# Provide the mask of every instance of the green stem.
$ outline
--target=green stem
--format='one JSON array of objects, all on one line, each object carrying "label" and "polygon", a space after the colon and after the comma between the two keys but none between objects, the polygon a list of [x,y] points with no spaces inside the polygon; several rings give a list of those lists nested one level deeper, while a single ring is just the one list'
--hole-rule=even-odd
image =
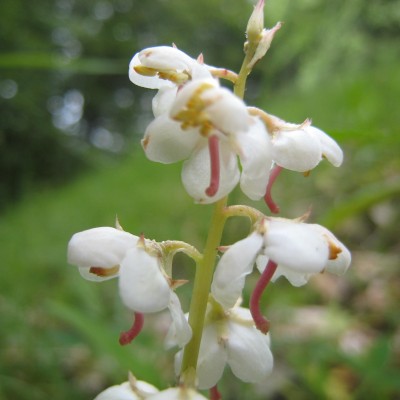
[{"label": "green stem", "polygon": [[249,62],[251,61],[255,53],[257,47],[257,43],[247,43],[246,53],[239,73],[238,78],[234,86],[234,93],[242,99],[244,98],[247,76],[251,73],[251,68],[248,67]]},{"label": "green stem", "polygon": [[182,377],[186,385],[190,386],[194,386],[195,374],[200,345],[208,299],[218,248],[220,244],[226,217],[225,219],[224,211],[227,201],[227,196],[215,203],[212,218],[204,251],[202,260],[200,262],[196,271],[192,296],[189,313],[189,323],[192,329],[192,336],[191,341],[185,346],[181,371],[182,371]]},{"label": "green stem", "polygon": [[[185,346],[184,351],[181,370],[181,380],[188,386],[195,386],[196,380],[196,369],[208,300],[218,249],[220,245],[223,231],[227,216],[225,212],[228,198],[226,197],[215,203],[211,222],[205,247],[203,257],[200,261],[196,270],[192,295],[189,312],[189,323],[192,329],[192,337],[189,343]],[[234,93],[243,100],[247,77],[251,71],[247,64],[252,60],[257,45],[250,43],[246,50],[246,55],[244,59],[234,87]]]}]

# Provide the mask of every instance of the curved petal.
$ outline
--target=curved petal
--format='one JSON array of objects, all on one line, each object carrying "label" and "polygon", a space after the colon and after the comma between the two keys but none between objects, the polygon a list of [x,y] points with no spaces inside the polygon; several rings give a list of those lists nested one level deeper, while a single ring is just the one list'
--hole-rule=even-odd
[{"label": "curved petal", "polygon": [[307,131],[302,129],[297,129],[295,130],[282,130],[275,133],[272,142],[272,157],[275,162],[282,167],[291,170],[301,172],[305,172],[310,170],[317,166],[321,159],[321,148],[320,141]]},{"label": "curved petal", "polygon": [[170,303],[168,307],[171,314],[172,322],[168,333],[165,342],[167,348],[177,345],[181,347],[185,346],[190,340],[192,335],[192,331],[190,326],[182,310],[180,302],[178,296],[172,291],[171,296]]},{"label": "curved petal", "polygon": [[272,164],[272,145],[268,134],[263,123],[258,119],[253,119],[253,123],[251,124],[249,129],[245,134],[237,135],[236,139],[240,150],[239,155],[242,167],[242,171],[240,181],[240,185],[243,192],[252,200],[258,200],[264,196],[269,178],[269,174]]},{"label": "curved petal", "polygon": [[190,388],[186,388],[182,386],[182,387],[169,388],[158,393],[150,397],[151,400],[208,400],[203,396],[194,390]]},{"label": "curved petal", "polygon": [[139,57],[139,53],[136,53],[130,62],[128,74],[129,74],[129,78],[131,82],[138,86],[150,89],[159,89],[165,86],[174,88],[175,84],[169,81],[161,79],[157,76],[145,76],[140,74],[135,71],[134,67],[141,65]]},{"label": "curved petal", "polygon": [[142,381],[135,381],[135,390],[133,390],[130,382],[125,382],[119,385],[115,385],[106,389],[97,395],[94,400],[140,400],[153,394],[158,393],[158,389],[152,385],[146,382]]},{"label": "curved petal", "polygon": [[166,115],[162,115],[150,123],[146,130],[142,143],[147,158],[153,161],[167,164],[176,162],[188,158],[194,149],[196,145],[200,140],[200,136],[197,131],[192,129],[183,131],[178,123],[172,120]]},{"label": "curved petal", "polygon": [[248,130],[251,119],[248,113],[247,107],[243,101],[229,90],[222,87],[215,87],[203,92],[200,96],[207,105],[204,110],[208,118],[217,129],[226,134],[239,134]]},{"label": "curved petal", "polygon": [[263,253],[280,266],[288,268],[301,273],[312,273],[321,272],[325,267],[329,257],[329,247],[327,241],[324,236],[311,225],[296,221],[288,220],[281,218],[271,218],[266,220],[265,247]]},{"label": "curved petal", "polygon": [[138,237],[126,232],[110,227],[99,227],[80,232],[73,235],[68,244],[68,252],[67,250],[68,263],[72,264],[84,269],[92,267],[97,267],[107,269],[113,269],[121,263],[128,249],[135,247],[138,241]]},{"label": "curved petal", "polygon": [[138,53],[138,57],[142,65],[151,68],[158,70],[179,70],[177,71],[189,70],[192,64],[196,63],[196,61],[185,53],[175,47],[165,46],[154,46],[156,47],[147,48],[143,50]]},{"label": "curved petal", "polygon": [[219,188],[215,195],[211,197],[207,196],[205,192],[210,182],[210,156],[206,141],[204,140],[203,145],[199,146],[192,154],[188,160],[183,164],[182,173],[182,181],[185,188],[188,193],[196,202],[206,204],[216,202],[230,193],[239,181],[240,175],[236,155],[230,151],[229,147],[221,141],[220,146],[220,181]]},{"label": "curved petal", "polygon": [[343,160],[343,152],[337,143],[337,142],[324,132],[316,127],[311,126],[307,128],[308,133],[309,132],[318,139],[321,145],[321,150],[322,156],[324,156],[333,166],[338,167],[342,164]]},{"label": "curved petal", "polygon": [[172,291],[160,268],[158,258],[150,255],[141,247],[136,246],[134,249],[129,250],[121,264],[119,283],[119,290],[123,303],[132,310],[143,313],[150,313],[160,311],[168,307]]},{"label": "curved petal", "polygon": [[211,293],[217,301],[227,309],[232,308],[241,296],[244,286],[246,276],[252,272],[254,263],[257,255],[261,249],[263,242],[263,236],[255,232],[246,238],[237,242],[228,249],[222,256],[217,266],[215,271],[211,288]]},{"label": "curved petal", "polygon": [[171,87],[167,86],[163,86],[158,90],[157,94],[153,97],[152,101],[152,105],[153,115],[156,117],[168,113],[176,97],[177,91],[177,86]]},{"label": "curved petal", "polygon": [[219,87],[219,84],[217,80],[213,78],[214,79],[204,79],[191,81],[184,85],[178,93],[174,102],[171,108],[170,113],[171,118],[175,117],[183,110],[187,109],[188,104],[193,97],[197,98],[199,92],[201,93],[206,92],[212,88]]},{"label": "curved petal", "polygon": [[214,324],[210,324],[203,331],[201,342],[197,367],[198,385],[199,389],[208,389],[216,385],[221,378],[224,370],[227,359],[227,354],[223,343],[218,336],[217,328]]},{"label": "curved petal", "polygon": [[88,280],[94,282],[101,282],[115,278],[119,275],[119,267],[117,266],[113,268],[105,268],[102,272],[100,268],[100,273],[93,273],[93,271],[92,267],[79,267],[78,269],[81,276],[86,280]]},{"label": "curved petal", "polygon": [[137,394],[133,392],[129,382],[125,382],[119,385],[115,385],[108,388],[97,395],[94,400],[140,400],[140,398]]},{"label": "curved petal", "polygon": [[[284,276],[293,286],[297,287],[305,285],[313,274],[301,273],[279,265],[276,270],[271,279],[272,282],[276,282],[281,276]],[[256,262],[257,268],[261,274],[264,271],[269,260],[270,259],[266,256],[262,254],[257,257]]]},{"label": "curved petal", "polygon": [[334,234],[324,227],[320,225],[314,224],[312,226],[319,232],[326,237],[327,240],[332,253],[331,256],[327,262],[325,270],[331,273],[338,275],[343,275],[348,269],[351,263],[351,253],[343,243],[338,240]]},{"label": "curved petal", "polygon": [[278,267],[271,280],[273,282],[275,282],[279,277],[283,276],[289,281],[292,286],[299,287],[305,285],[313,274],[311,273],[307,274],[307,273],[298,272],[285,267],[281,266],[278,265]]},{"label": "curved petal", "polygon": [[[227,342],[228,364],[235,376],[246,382],[259,382],[265,380],[268,375],[272,372],[273,364],[273,355],[269,348],[270,342],[269,334],[266,335],[257,330],[254,325],[249,325],[249,321],[253,321],[249,310],[240,308],[240,318],[247,321],[243,323],[236,321],[234,317],[229,320],[229,337]],[[238,312],[235,308],[232,313]]]}]

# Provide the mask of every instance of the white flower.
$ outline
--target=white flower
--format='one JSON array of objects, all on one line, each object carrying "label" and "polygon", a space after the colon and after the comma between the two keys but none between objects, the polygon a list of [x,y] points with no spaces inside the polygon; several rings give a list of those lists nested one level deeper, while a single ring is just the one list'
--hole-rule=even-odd
[{"label": "white flower", "polygon": [[154,400],[206,400],[208,399],[194,390],[190,388],[180,387],[176,387],[174,388],[170,388],[162,391],[149,397],[149,399]]},{"label": "white flower", "polygon": [[158,393],[158,389],[152,385],[146,382],[136,380],[130,373],[129,380],[119,385],[115,385],[106,389],[97,395],[94,400],[143,400],[149,398],[156,393]]},{"label": "white flower", "polygon": [[[273,358],[270,348],[270,338],[256,329],[250,313],[248,309],[237,307],[229,310],[214,312],[209,308],[202,336],[197,367],[198,389],[207,389],[215,386],[221,378],[226,364],[228,364],[235,376],[243,381],[253,383],[262,381],[271,373],[273,365]],[[181,367],[183,351],[176,354],[175,369],[178,375]]]},{"label": "white flower", "polygon": [[159,89],[165,86],[172,87],[186,82],[191,79],[207,78],[212,76],[208,71],[208,67],[187,55],[187,54],[174,47],[164,46],[158,46],[145,49],[135,54],[129,65],[129,77],[132,82],[139,86],[151,89]]},{"label": "white flower", "polygon": [[326,158],[330,163],[336,167],[340,166],[343,161],[343,152],[337,143],[323,131],[311,125],[307,119],[303,124],[298,125],[285,122],[274,116],[269,116],[269,132],[272,136],[272,157],[275,163],[280,166],[287,169],[300,172],[306,172],[311,170],[316,167],[323,158]]},{"label": "white flower", "polygon": [[119,266],[124,258],[128,249],[133,248],[137,245],[139,238],[127,232],[110,227],[99,227],[80,232],[73,235],[68,245],[67,257],[70,264],[77,265],[81,274],[85,279],[97,281],[106,280],[118,276],[119,270]]},{"label": "white flower", "polygon": [[252,272],[255,260],[260,270],[264,269],[269,259],[279,266],[272,278],[273,282],[281,275],[285,276],[294,286],[304,285],[313,274],[322,272],[326,270],[336,274],[343,274],[348,269],[351,259],[350,252],[330,231],[320,225],[312,224],[307,224],[298,220],[291,220],[280,218],[268,218],[263,221],[261,227],[246,238],[233,244],[222,256],[217,266],[214,276],[211,291],[216,300],[226,308],[232,307],[241,295],[245,282],[245,277]]},{"label": "white flower", "polygon": [[174,291],[174,282],[165,272],[162,264],[163,258],[162,252],[156,243],[130,234],[121,230],[107,227],[101,227],[87,230],[73,235],[68,246],[68,262],[78,265],[80,272],[88,280],[103,280],[119,276],[119,291],[122,301],[128,308],[137,313],[155,313],[168,308],[172,318],[172,324],[171,335],[180,346],[184,346],[191,338],[191,329],[185,318],[178,298]]},{"label": "white flower", "polygon": [[[148,158],[153,161],[164,163],[171,163],[186,159],[182,171],[182,179],[185,189],[198,203],[212,203],[227,195],[240,182],[243,192],[254,201],[264,196],[272,161],[270,140],[263,123],[258,119],[249,115],[246,105],[228,89],[220,87],[216,80],[197,80],[187,84],[179,91],[168,116],[164,114],[156,118],[147,128],[142,144]],[[242,169],[241,174],[237,158],[239,157]]]}]

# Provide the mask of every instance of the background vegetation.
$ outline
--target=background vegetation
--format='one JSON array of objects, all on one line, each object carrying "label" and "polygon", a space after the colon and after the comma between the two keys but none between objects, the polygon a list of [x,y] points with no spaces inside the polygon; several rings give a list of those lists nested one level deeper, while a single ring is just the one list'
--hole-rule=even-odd
[{"label": "background vegetation", "polygon": [[[149,163],[140,152],[139,140],[151,116],[150,101],[152,93],[132,86],[127,77],[127,65],[134,52],[148,46],[173,43],[194,57],[202,51],[207,63],[238,70],[242,59],[243,34],[252,6],[247,0],[156,0],[149,2],[134,0],[65,0],[30,2],[18,0],[1,3],[0,103],[0,242],[2,269],[0,284],[0,399],[89,399],[105,387],[125,380],[128,369],[138,377],[162,386],[173,382],[172,352],[164,354],[162,340],[167,322],[161,317],[147,318],[144,332],[132,345],[122,349],[117,342],[119,332],[129,326],[131,317],[121,306],[114,281],[98,285],[83,281],[65,259],[67,241],[73,233],[90,227],[113,224],[116,213],[125,229],[158,240],[181,239],[203,248],[210,208],[197,206],[185,195],[179,180],[180,165],[164,166]],[[272,321],[272,345],[277,364],[273,376],[257,386],[239,384],[227,369],[221,389],[227,399],[400,399],[399,254],[400,144],[398,102],[400,91],[399,58],[400,4],[398,0],[353,1],[297,0],[268,0],[266,8],[266,24],[271,27],[278,19],[284,22],[268,54],[250,78],[246,100],[292,122],[301,122],[307,117],[338,140],[345,150],[345,163],[339,170],[324,163],[308,177],[285,171],[273,191],[285,217],[297,217],[312,207],[311,220],[327,225],[353,252],[353,265],[345,277],[319,276],[302,289],[293,288],[282,279],[265,292],[265,311]],[[245,235],[248,229],[240,219],[230,221],[225,234],[226,244]],[[176,269],[184,276],[191,278],[191,262],[178,257]],[[237,190],[230,201],[250,204]],[[190,287],[180,288],[184,298]]]}]

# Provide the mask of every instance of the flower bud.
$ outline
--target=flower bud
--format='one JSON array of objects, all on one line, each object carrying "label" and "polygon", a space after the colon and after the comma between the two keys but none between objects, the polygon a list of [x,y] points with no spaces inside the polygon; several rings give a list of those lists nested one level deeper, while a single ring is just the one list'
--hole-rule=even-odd
[{"label": "flower bud", "polygon": [[246,30],[246,35],[249,42],[257,42],[260,40],[260,36],[263,30],[264,26],[264,11],[263,13],[264,5],[264,0],[259,0],[252,13],[249,19]]}]

